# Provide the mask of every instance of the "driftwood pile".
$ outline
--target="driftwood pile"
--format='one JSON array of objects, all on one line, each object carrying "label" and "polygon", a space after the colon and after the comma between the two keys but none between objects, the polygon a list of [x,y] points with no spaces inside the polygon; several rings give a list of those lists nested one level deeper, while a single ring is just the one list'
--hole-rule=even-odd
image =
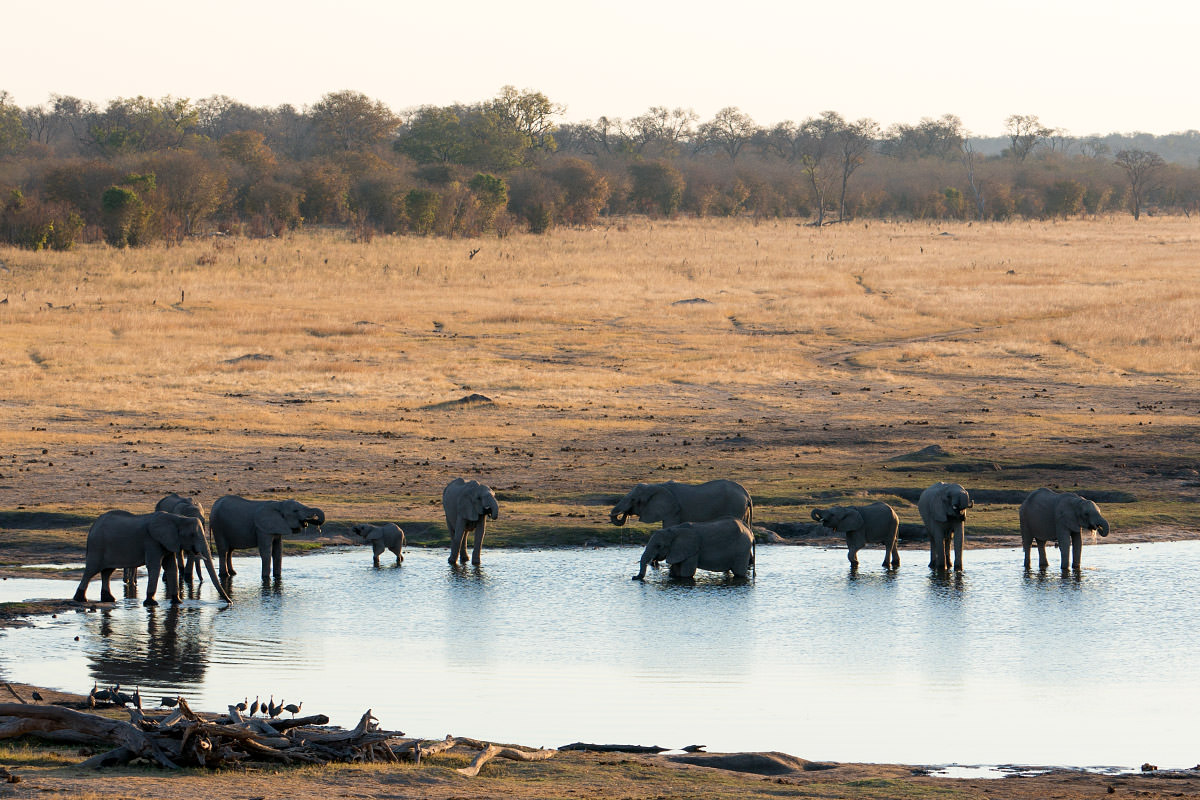
[{"label": "driftwood pile", "polygon": [[108,742],[116,747],[85,760],[80,766],[98,768],[125,764],[139,758],[172,769],[191,766],[212,768],[245,762],[269,762],[279,764],[311,764],[420,761],[423,757],[461,746],[479,750],[471,765],[456,771],[474,777],[488,760],[497,757],[526,761],[549,759],[556,751],[505,747],[470,739],[448,736],[442,740],[407,739],[403,732],[382,730],[369,709],[353,730],[326,727],[329,719],[324,714],[291,719],[244,718],[236,706],[230,706],[228,715],[209,719],[193,712],[183,698],[178,698],[178,706],[168,713],[153,716],[136,707],[125,708],[130,717],[129,723],[54,705],[0,703],[0,740],[30,734],[63,740]]}]

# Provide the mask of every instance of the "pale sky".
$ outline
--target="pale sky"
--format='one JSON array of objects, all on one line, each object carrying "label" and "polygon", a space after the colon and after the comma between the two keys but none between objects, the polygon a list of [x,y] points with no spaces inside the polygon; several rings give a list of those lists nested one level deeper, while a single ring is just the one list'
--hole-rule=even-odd
[{"label": "pale sky", "polygon": [[421,105],[479,101],[492,97],[506,84],[539,91],[566,107],[565,121],[635,116],[656,105],[691,108],[705,121],[725,106],[736,106],[763,126],[833,110],[850,119],[870,116],[885,126],[953,112],[975,135],[1000,135],[1009,114],[1032,114],[1075,135],[1140,131],[1160,134],[1200,127],[1196,52],[1200,38],[1200,3],[1195,0],[1008,0],[1004,2],[932,0],[753,0],[685,3],[650,0],[522,0],[390,0],[209,0],[200,4],[156,0],[56,0],[50,4],[0,0],[0,85],[21,107],[43,103],[55,92],[101,103],[132,96],[201,98],[220,93],[254,106],[311,105],[327,92],[354,89],[399,111]]}]

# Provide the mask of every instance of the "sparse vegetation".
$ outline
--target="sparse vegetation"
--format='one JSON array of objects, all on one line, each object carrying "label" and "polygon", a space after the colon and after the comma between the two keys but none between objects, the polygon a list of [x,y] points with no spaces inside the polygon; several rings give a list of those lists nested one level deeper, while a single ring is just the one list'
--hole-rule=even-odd
[{"label": "sparse vegetation", "polygon": [[[489,545],[625,542],[638,528],[614,532],[606,525],[610,504],[638,480],[735,478],[752,490],[758,522],[805,519],[809,504],[873,493],[897,503],[902,523],[918,521],[911,501],[898,498],[949,474],[972,489],[1020,493],[1041,485],[1123,492],[1137,501],[1107,507],[1115,532],[1196,529],[1195,388],[1200,361],[1194,342],[1200,242],[1187,219],[1111,219],[1063,223],[883,224],[815,230],[786,222],[622,220],[600,231],[558,230],[543,238],[519,233],[477,251],[453,240],[387,237],[356,245],[337,233],[299,234],[272,241],[219,238],[131,251],[89,245],[66,254],[3,250],[0,376],[11,423],[0,434],[0,509],[74,515],[34,527],[4,523],[9,550],[31,564],[48,547],[76,560],[91,518],[109,508],[139,509],[166,492],[299,498],[327,510],[326,538],[357,520],[393,520],[410,529],[410,542],[443,545],[440,490],[455,475],[479,477],[497,490],[504,512],[489,532]],[[976,509],[967,537],[1015,535],[1014,500]],[[891,461],[932,443],[947,449],[946,465]],[[491,402],[450,403],[475,393]]]}]

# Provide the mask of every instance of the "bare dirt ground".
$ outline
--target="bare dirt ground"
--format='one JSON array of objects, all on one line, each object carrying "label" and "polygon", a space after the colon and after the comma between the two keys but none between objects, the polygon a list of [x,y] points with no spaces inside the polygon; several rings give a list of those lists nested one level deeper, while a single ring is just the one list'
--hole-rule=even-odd
[{"label": "bare dirt ground", "polygon": [[[1040,486],[1092,493],[1114,528],[1106,543],[1161,541],[1200,536],[1200,358],[1194,340],[1200,304],[1200,229],[1190,220],[1145,219],[986,226],[875,223],[814,232],[786,222],[645,222],[489,242],[469,264],[463,242],[388,239],[366,247],[315,235],[271,242],[197,242],[164,251],[85,250],[67,255],[3,252],[0,328],[0,576],[79,577],[76,570],[27,568],[81,562],[89,522],[107,508],[146,509],[171,490],[212,501],[224,494],[298,498],[325,510],[330,523],[294,546],[340,542],[354,521],[397,521],[415,546],[444,544],[440,489],[454,476],[476,476],[496,488],[502,511],[485,547],[639,543],[650,528],[607,524],[610,505],[636,481],[736,479],[751,489],[764,539],[831,546],[838,542],[808,528],[812,506],[883,499],[898,509],[905,550],[922,550],[915,500],[921,489],[940,479],[962,483],[974,495],[966,548],[1018,546],[1016,510],[1024,494]],[[741,797],[1086,797],[1112,793],[1164,798],[1200,794],[1196,774],[1107,776],[1067,772],[994,781],[937,779],[901,766],[840,764],[822,771],[783,756],[770,774],[678,764],[661,757],[567,754],[542,764],[491,764],[473,781],[456,775],[454,757],[413,770],[364,766],[168,775],[144,769],[84,776],[68,765],[79,756],[34,749],[0,749],[0,764],[22,776],[21,784],[0,784],[0,795],[107,797]],[[0,608],[10,620],[59,606]]]}]

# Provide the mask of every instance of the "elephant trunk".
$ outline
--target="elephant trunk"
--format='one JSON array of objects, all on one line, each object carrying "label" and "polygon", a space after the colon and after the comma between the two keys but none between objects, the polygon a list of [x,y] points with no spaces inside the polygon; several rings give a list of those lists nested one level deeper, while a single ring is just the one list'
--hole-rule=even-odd
[{"label": "elephant trunk", "polygon": [[623,526],[627,520],[628,513],[619,513],[614,510],[610,515],[610,522],[617,526]]},{"label": "elephant trunk", "polygon": [[643,555],[640,561],[640,567],[638,573],[632,578],[635,580],[643,580],[646,573],[647,567],[651,560],[649,554],[643,554]]},{"label": "elephant trunk", "polygon": [[224,588],[215,571],[212,560],[211,554],[205,553],[201,555],[213,585],[222,599],[227,603],[232,604],[232,600]]},{"label": "elephant trunk", "polygon": [[1108,523],[1104,520],[1096,529],[1098,534],[1103,537],[1107,537],[1109,533],[1109,527]]},{"label": "elephant trunk", "polygon": [[313,518],[317,527],[319,528],[325,524],[326,518],[324,512],[320,509],[313,509],[314,513]]}]

